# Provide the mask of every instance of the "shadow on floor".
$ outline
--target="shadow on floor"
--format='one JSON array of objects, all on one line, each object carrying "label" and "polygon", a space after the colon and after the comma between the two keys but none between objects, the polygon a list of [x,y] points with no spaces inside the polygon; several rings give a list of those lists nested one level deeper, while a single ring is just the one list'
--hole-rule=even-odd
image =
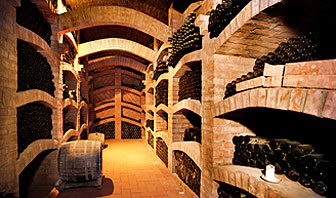
[{"label": "shadow on floor", "polygon": [[102,189],[98,189],[93,187],[83,187],[70,189],[64,190],[65,191],[59,193],[57,197],[60,198],[67,198],[71,197],[72,198],[79,197],[83,198],[88,197],[103,197],[108,196],[113,194],[115,188],[114,185],[113,181],[109,178],[104,178],[103,180]]}]

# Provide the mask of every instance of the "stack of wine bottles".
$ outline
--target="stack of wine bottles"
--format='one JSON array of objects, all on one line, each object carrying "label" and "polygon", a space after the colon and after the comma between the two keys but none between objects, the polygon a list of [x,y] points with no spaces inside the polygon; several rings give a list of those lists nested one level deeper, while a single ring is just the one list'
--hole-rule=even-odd
[{"label": "stack of wine bottles", "polygon": [[76,129],[75,124],[72,122],[68,120],[65,120],[64,118],[63,123],[63,136],[68,130],[72,129]]},{"label": "stack of wine bottles", "polygon": [[52,138],[51,133],[52,127],[53,129],[51,116],[53,110],[45,106],[36,102],[33,103],[30,103],[17,108],[17,138],[18,152],[19,154],[30,144],[36,140],[41,139],[48,139]]},{"label": "stack of wine bottles", "polygon": [[115,139],[115,122],[113,121],[106,123],[93,127],[93,131],[89,131],[91,132],[95,132],[104,133],[105,137],[105,139]]},{"label": "stack of wine bottles", "polygon": [[36,6],[36,5],[31,2],[31,0],[22,0],[21,3],[21,7],[17,7],[16,12],[16,22],[20,25],[34,32],[47,42],[50,46],[51,41],[50,38],[52,34],[51,27],[47,20],[45,19],[43,15],[40,11]]},{"label": "stack of wine bottles", "polygon": [[191,127],[193,128],[189,128],[185,129],[184,136],[184,141],[195,141],[201,143],[201,129],[198,127]]},{"label": "stack of wine bottles", "polygon": [[179,92],[178,90],[179,101],[183,100],[184,99],[188,99],[188,98],[197,100],[201,101],[202,91],[201,86],[202,88],[202,78],[201,67],[195,67],[192,71],[188,71],[180,78],[179,83]]},{"label": "stack of wine bottles", "polygon": [[160,61],[157,66],[154,72],[153,73],[153,79],[156,80],[163,74],[166,73],[168,73],[168,66],[166,62],[162,61]]},{"label": "stack of wine bottles", "polygon": [[220,185],[217,190],[218,195],[219,197],[217,198],[256,198],[255,196],[244,190],[240,188],[238,188],[222,182],[218,182]]},{"label": "stack of wine bottles", "polygon": [[271,52],[266,55],[256,59],[255,64],[253,68],[253,72],[248,72],[247,75],[243,75],[235,80],[234,80],[226,85],[226,90],[224,98],[234,95],[236,92],[236,83],[237,83],[257,77],[262,76],[263,74],[265,62],[272,65],[286,64],[291,62],[308,61],[321,59],[328,58],[324,56],[327,54],[323,52],[324,50],[320,41],[321,37],[319,33],[315,33],[309,32],[308,34],[294,38],[289,39],[287,42],[283,42],[276,48],[274,52]]},{"label": "stack of wine bottles", "polygon": [[167,168],[168,166],[168,148],[166,144],[162,138],[157,138],[156,141],[156,153],[158,156],[163,162],[166,166]]},{"label": "stack of wine bottles", "polygon": [[201,171],[200,169],[188,155],[181,151],[175,151],[175,157],[176,163],[175,168],[176,172],[179,177],[185,184],[189,186],[189,188],[195,192],[199,197],[200,195],[200,183]]},{"label": "stack of wine bottles", "polygon": [[328,186],[330,187],[331,180],[330,175],[334,175],[335,171],[335,167],[330,161],[326,160],[322,154],[316,153],[312,145],[308,144],[301,144],[300,142],[292,141],[285,139],[276,139],[268,140],[268,139],[256,136],[235,136],[232,140],[235,145],[235,149],[233,161],[233,164],[240,165],[262,168],[269,164],[273,164],[275,167],[275,172],[278,174],[285,174],[290,180],[297,181],[301,184],[306,187],[312,188],[312,190],[321,195],[328,195]]},{"label": "stack of wine bottles", "polygon": [[222,3],[217,5],[215,9],[211,10],[209,20],[208,30],[210,34],[210,39],[211,39],[218,36],[231,21],[251,0],[222,0]]},{"label": "stack of wine bottles", "polygon": [[55,87],[53,81],[54,77],[52,73],[51,68],[46,58],[39,53],[31,46],[27,43],[17,40],[18,66],[18,91],[23,91],[31,89],[39,89],[48,93],[53,96],[54,96]]},{"label": "stack of wine bottles", "polygon": [[168,66],[170,66],[175,67],[175,66],[182,56],[195,50],[203,48],[202,47],[202,41],[201,36],[199,32],[199,28],[195,26],[194,21],[195,23],[196,13],[193,12],[187,17],[185,22],[184,23],[177,31],[173,33],[173,36],[168,38],[168,40],[171,44],[171,46],[168,50]]},{"label": "stack of wine bottles", "polygon": [[156,107],[161,104],[163,104],[167,106],[168,106],[168,80],[163,80],[156,86],[155,99],[155,105]]},{"label": "stack of wine bottles", "polygon": [[121,123],[122,127],[121,132],[121,139],[141,139],[141,127],[138,126],[127,122],[122,121]]},{"label": "stack of wine bottles", "polygon": [[146,127],[150,127],[153,132],[154,130],[154,120],[151,120],[147,119],[146,122]]}]

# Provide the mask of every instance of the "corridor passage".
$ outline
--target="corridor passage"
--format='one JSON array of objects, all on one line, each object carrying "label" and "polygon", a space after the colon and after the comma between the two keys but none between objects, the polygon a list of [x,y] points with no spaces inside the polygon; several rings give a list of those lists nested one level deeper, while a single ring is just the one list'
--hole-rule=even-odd
[{"label": "corridor passage", "polygon": [[96,197],[129,198],[179,198],[188,198],[194,196],[186,188],[185,186],[178,181],[177,176],[170,173],[162,161],[157,156],[148,144],[143,140],[123,140],[119,141],[111,140],[106,140],[108,147],[103,150],[103,174],[105,178],[103,182],[103,189],[99,190],[94,188],[79,188],[66,190],[58,194],[58,197],[63,198],[92,198]]}]

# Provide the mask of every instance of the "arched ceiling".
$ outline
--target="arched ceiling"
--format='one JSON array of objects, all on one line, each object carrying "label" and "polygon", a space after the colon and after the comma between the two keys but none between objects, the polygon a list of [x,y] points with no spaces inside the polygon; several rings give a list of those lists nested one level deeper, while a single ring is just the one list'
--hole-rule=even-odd
[{"label": "arched ceiling", "polygon": [[[166,41],[170,33],[168,25],[168,11],[171,6],[176,10],[183,13],[191,3],[196,2],[200,0],[62,0],[63,4],[68,7],[68,12],[60,15],[59,18],[60,23],[59,28],[59,34],[63,34],[70,31],[74,31],[78,32],[78,50],[80,57],[80,62],[84,62],[115,55],[130,58],[139,63],[147,65],[155,59],[154,46],[155,38],[159,44]],[[108,40],[112,42],[104,42]]]},{"label": "arched ceiling", "polygon": [[137,10],[157,19],[163,23],[168,24],[168,10],[173,2],[173,8],[182,13],[190,4],[200,0],[63,0],[66,4],[68,6],[73,10],[90,7],[99,6],[116,6],[125,7]]},{"label": "arched ceiling", "polygon": [[121,38],[133,41],[152,49],[153,49],[153,45],[154,39],[153,37],[141,31],[131,28],[125,26],[111,25],[106,25],[104,26],[96,26],[88,28],[81,29],[80,32],[80,36],[79,43],[83,43],[100,39],[111,38]]}]

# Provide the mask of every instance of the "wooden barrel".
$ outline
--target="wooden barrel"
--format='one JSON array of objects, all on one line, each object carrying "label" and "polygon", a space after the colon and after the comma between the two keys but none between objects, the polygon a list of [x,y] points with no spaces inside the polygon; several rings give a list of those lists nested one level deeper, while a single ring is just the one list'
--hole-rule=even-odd
[{"label": "wooden barrel", "polygon": [[71,182],[78,182],[89,181],[98,179],[102,177],[102,147],[100,141],[82,140],[64,143],[63,143],[60,148],[58,152],[58,174],[60,179],[64,181]]}]

